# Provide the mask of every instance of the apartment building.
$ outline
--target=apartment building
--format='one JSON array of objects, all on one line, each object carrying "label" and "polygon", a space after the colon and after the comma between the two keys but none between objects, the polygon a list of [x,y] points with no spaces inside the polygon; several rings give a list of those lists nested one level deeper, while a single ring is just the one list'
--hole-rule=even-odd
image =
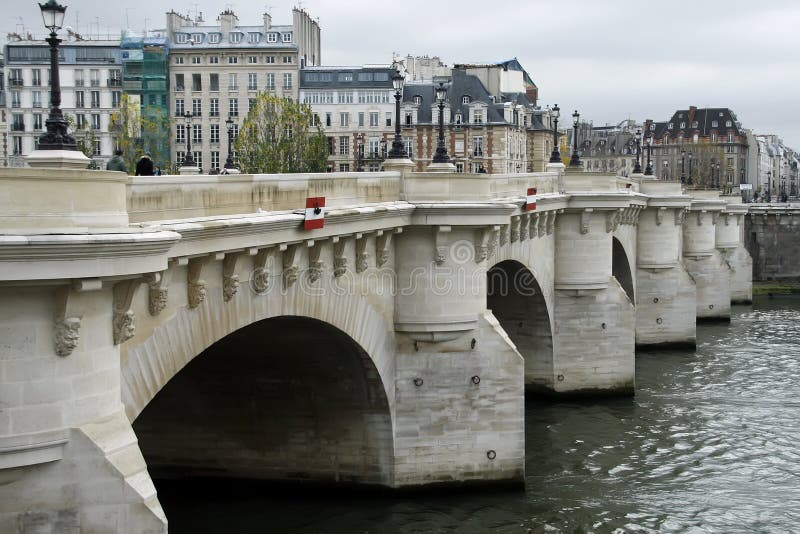
[{"label": "apartment building", "polygon": [[[387,145],[391,147],[394,131],[395,97],[391,79],[394,69],[386,66],[365,67],[313,67],[300,70],[299,100],[310,106],[318,123],[327,135],[329,156],[327,170],[342,172],[359,170],[378,171],[387,153]],[[411,141],[407,140],[407,149],[411,149]]]},{"label": "apartment building", "polygon": [[[77,140],[86,144],[89,148],[94,167],[104,168],[113,151],[113,139],[109,130],[111,113],[119,107],[122,93],[119,40],[85,40],[73,34],[59,46],[59,73],[62,99],[61,108],[71,124],[71,130]],[[5,46],[6,107],[8,124],[8,158],[10,166],[20,167],[24,165],[24,157],[36,148],[39,136],[44,132],[50,104],[50,47],[45,41],[18,37]]]},{"label": "apartment building", "polygon": [[203,172],[221,168],[227,156],[227,128],[225,122],[228,118],[233,120],[233,136],[237,134],[251,104],[259,93],[264,91],[287,98],[297,98],[300,68],[318,65],[321,59],[320,27],[305,10],[294,8],[292,25],[273,25],[271,15],[266,13],[258,25],[242,25],[234,12],[228,9],[221,13],[214,24],[206,24],[200,16],[192,19],[172,11],[167,14],[167,27],[163,32],[169,43],[169,67],[172,162],[180,164],[185,156],[187,140],[191,143],[194,161]]},{"label": "apartment building", "polygon": [[0,52],[0,165],[4,167],[8,167],[8,142],[7,119],[5,83],[4,62],[4,55]]}]

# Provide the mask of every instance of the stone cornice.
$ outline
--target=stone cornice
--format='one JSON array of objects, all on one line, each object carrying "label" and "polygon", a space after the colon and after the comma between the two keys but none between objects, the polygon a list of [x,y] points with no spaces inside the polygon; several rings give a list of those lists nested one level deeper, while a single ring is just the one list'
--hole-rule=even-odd
[{"label": "stone cornice", "polygon": [[415,204],[415,208],[411,218],[411,224],[424,226],[433,225],[468,226],[501,225],[507,224],[511,215],[520,208],[515,203],[496,202],[482,203],[436,202],[438,203],[421,203]]},{"label": "stone cornice", "polygon": [[724,200],[708,199],[692,199],[691,204],[688,209],[691,211],[722,211],[726,209],[727,204]]},{"label": "stone cornice", "polygon": [[570,193],[568,199],[567,210],[582,210],[587,208],[591,208],[597,211],[608,210],[613,210],[628,207],[632,205],[638,205],[643,207],[647,205],[647,197],[636,193],[586,192],[588,193]]}]

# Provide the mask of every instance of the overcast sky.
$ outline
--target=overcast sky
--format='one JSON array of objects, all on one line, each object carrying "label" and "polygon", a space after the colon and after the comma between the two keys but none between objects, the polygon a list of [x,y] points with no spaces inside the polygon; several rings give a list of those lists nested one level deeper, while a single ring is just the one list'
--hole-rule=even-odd
[{"label": "overcast sky", "polygon": [[[800,0],[675,0],[647,2],[640,0],[541,0],[455,1],[405,0],[401,2],[354,0],[304,0],[301,5],[320,21],[322,32],[322,58],[325,65],[353,65],[390,62],[392,54],[437,55],[447,64],[504,60],[516,56],[538,85],[542,105],[558,103],[563,110],[579,109],[582,117],[597,124],[616,123],[627,118],[667,120],[675,109],[691,106],[731,107],[745,128],[780,135],[789,146],[800,150]],[[243,24],[257,24],[269,4],[274,24],[290,24],[294,1],[270,0],[268,4],[243,0],[226,3],[197,0],[169,4],[159,0],[120,1],[64,0],[67,6],[66,24],[87,35],[115,33],[127,25],[136,30],[164,27],[164,11],[170,8],[183,13],[202,12],[206,21],[214,20],[221,10],[232,7]],[[42,34],[41,18],[36,1],[7,1],[0,28],[3,34],[24,29],[35,34]]]}]

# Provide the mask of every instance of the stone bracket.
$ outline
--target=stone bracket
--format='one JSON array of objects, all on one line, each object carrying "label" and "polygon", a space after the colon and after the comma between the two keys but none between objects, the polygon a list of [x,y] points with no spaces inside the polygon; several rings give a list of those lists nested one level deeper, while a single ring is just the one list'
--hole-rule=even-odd
[{"label": "stone bracket", "polygon": [[296,263],[297,252],[299,247],[298,244],[280,244],[279,249],[282,253],[283,280],[284,288],[288,289],[290,287],[295,283],[298,277],[298,273],[299,269]]},{"label": "stone bracket", "polygon": [[510,239],[511,243],[519,241],[520,235],[520,227],[521,221],[520,217],[516,216],[511,218],[510,227]]},{"label": "stone bracket", "polygon": [[524,241],[529,238],[530,222],[531,218],[529,213],[523,213],[520,217],[520,222],[519,237],[520,241]]},{"label": "stone bracket", "polygon": [[[540,219],[543,218],[540,213],[535,213],[531,215],[530,224],[530,235],[531,239],[539,237],[539,229]],[[548,217],[546,211],[544,214],[544,218]]]},{"label": "stone bracket", "polygon": [[716,211],[714,212],[712,212],[712,224],[715,225],[716,225],[720,215],[720,212]]},{"label": "stone bracket", "polygon": [[476,263],[480,264],[492,255],[496,248],[496,243],[499,237],[500,225],[481,228],[476,230],[475,242],[474,246],[475,252],[474,259]]},{"label": "stone bracket", "polygon": [[236,273],[240,260],[250,252],[238,252],[226,253],[223,260],[222,279],[223,299],[226,303],[234,297],[240,288],[240,278]]},{"label": "stone bracket", "polygon": [[585,208],[580,215],[580,234],[584,235],[589,233],[590,231],[591,215],[592,217],[593,208]]},{"label": "stone bracket", "polygon": [[188,259],[187,292],[188,307],[191,309],[198,307],[206,298],[207,286],[207,282],[201,277],[203,269],[210,257],[206,256]]},{"label": "stone bracket", "polygon": [[609,233],[617,230],[618,226],[622,217],[622,209],[618,209],[616,210],[608,211],[606,214],[606,232]]},{"label": "stone bracket", "polygon": [[399,234],[403,231],[402,227],[391,230],[381,230],[377,232],[376,247],[376,263],[378,267],[381,267],[388,262],[390,253],[392,237],[393,234]]},{"label": "stone bracket", "polygon": [[667,208],[665,207],[660,207],[655,210],[656,224],[657,226],[661,226],[663,222],[663,218],[665,213],[666,213]]},{"label": "stone bracket", "polygon": [[80,304],[79,293],[98,290],[102,289],[102,281],[98,279],[77,280],[70,286],[61,287],[56,290],[55,297],[54,338],[54,350],[57,355],[63,357],[69,356],[77,346],[80,338],[80,330],[83,313]]},{"label": "stone bracket", "polygon": [[443,225],[435,227],[435,251],[434,260],[437,266],[441,266],[445,263],[447,255],[448,236],[452,229],[451,226]]},{"label": "stone bracket", "polygon": [[323,241],[321,240],[309,240],[305,243],[308,248],[308,278],[310,283],[315,283],[322,277],[324,266],[324,262],[320,260]]},{"label": "stone bracket", "polygon": [[332,236],[333,250],[333,267],[334,277],[338,278],[344,275],[347,271],[347,259],[345,255],[345,248],[346,240],[341,236]]},{"label": "stone bracket", "polygon": [[268,267],[268,263],[275,251],[274,246],[256,250],[253,260],[253,271],[251,275],[250,282],[252,289],[258,294],[263,294],[269,289],[270,283],[270,271]]},{"label": "stone bracket", "polygon": [[160,272],[147,273],[144,277],[144,281],[148,286],[148,310],[151,316],[158,316],[166,307],[168,296],[168,287],[171,280],[171,271],[168,269]]},{"label": "stone bracket", "polygon": [[113,340],[115,345],[120,345],[135,335],[135,314],[131,308],[132,300],[135,293],[141,283],[145,281],[142,277],[137,279],[124,280],[116,283],[113,288],[113,314],[112,318],[113,334]]},{"label": "stone bracket", "polygon": [[499,245],[502,246],[508,244],[510,236],[509,237],[510,230],[510,226],[511,225],[507,224],[500,227],[499,240]]},{"label": "stone bracket", "polygon": [[366,251],[366,247],[368,239],[367,235],[363,233],[356,233],[355,237],[356,243],[356,257],[355,261],[356,265],[356,273],[362,273],[368,269],[368,263],[369,253]]},{"label": "stone bracket", "polygon": [[677,209],[675,212],[675,225],[678,226],[682,226],[685,220],[685,218],[687,210],[685,209]]},{"label": "stone bracket", "polygon": [[705,210],[700,210],[698,211],[697,212],[697,224],[698,226],[702,226],[703,225],[702,218],[705,213],[707,213],[707,211]]}]

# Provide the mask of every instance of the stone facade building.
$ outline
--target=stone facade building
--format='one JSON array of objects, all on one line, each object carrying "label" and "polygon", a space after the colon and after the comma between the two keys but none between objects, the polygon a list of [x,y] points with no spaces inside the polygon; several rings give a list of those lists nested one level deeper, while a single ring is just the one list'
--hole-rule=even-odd
[{"label": "stone facade building", "polygon": [[4,167],[8,166],[8,141],[7,122],[6,99],[5,84],[4,61],[4,55],[0,52],[0,166]]},{"label": "stone facade building", "polygon": [[652,136],[654,168],[661,169],[665,166],[669,169],[668,176],[672,178],[691,177],[694,184],[699,187],[709,187],[717,180],[722,189],[729,192],[739,188],[739,183],[745,183],[748,154],[747,132],[743,129],[734,112],[728,108],[699,108],[692,106],[687,109],[677,110],[667,122],[655,122],[649,119],[645,123],[644,137]]},{"label": "stone facade building", "polygon": [[[293,9],[292,25],[273,25],[271,15],[264,13],[262,22],[256,25],[242,25],[233,11],[227,10],[221,13],[215,24],[205,24],[201,17],[190,19],[172,11],[167,14],[167,28],[163,31],[169,42],[170,54],[170,107],[173,125],[171,154],[174,162],[181,163],[185,155],[187,139],[190,135],[195,162],[201,170],[218,169],[223,165],[227,155],[227,128],[224,121],[229,117],[234,121],[233,132],[235,136],[248,111],[250,104],[261,91],[293,99],[297,97],[299,72],[301,68],[318,65],[321,60],[320,31],[318,23],[303,9]],[[186,112],[194,115],[189,122],[179,120]]]},{"label": "stone facade building", "polygon": [[[68,119],[72,121],[72,130],[78,140],[90,145],[91,156],[96,166],[104,168],[113,151],[113,140],[110,131],[111,113],[118,109],[121,98],[120,40],[84,40],[72,32],[59,47],[60,61],[61,108]],[[40,135],[44,132],[50,104],[50,47],[45,41],[18,37],[5,46],[5,69],[7,86],[8,156],[10,166],[20,167],[24,165],[24,157],[35,149]]]},{"label": "stone facade building", "polygon": [[[637,130],[641,131],[642,125],[630,120],[626,120],[616,125],[594,126],[588,122],[579,136],[579,146],[581,150],[581,159],[587,172],[595,172],[614,173],[624,176],[632,174],[636,157],[636,141],[635,137]],[[654,173],[661,178],[668,178],[668,167],[661,169],[654,169]],[[642,168],[647,164],[643,159]]]},{"label": "stone facade building", "polygon": [[[299,100],[311,107],[315,117],[327,136],[329,153],[328,171],[344,172],[359,170],[378,171],[386,155],[387,143],[390,147],[394,132],[395,98],[391,78],[394,69],[385,66],[361,67],[311,67],[300,71]],[[406,144],[406,150],[413,148],[409,139]]]}]

